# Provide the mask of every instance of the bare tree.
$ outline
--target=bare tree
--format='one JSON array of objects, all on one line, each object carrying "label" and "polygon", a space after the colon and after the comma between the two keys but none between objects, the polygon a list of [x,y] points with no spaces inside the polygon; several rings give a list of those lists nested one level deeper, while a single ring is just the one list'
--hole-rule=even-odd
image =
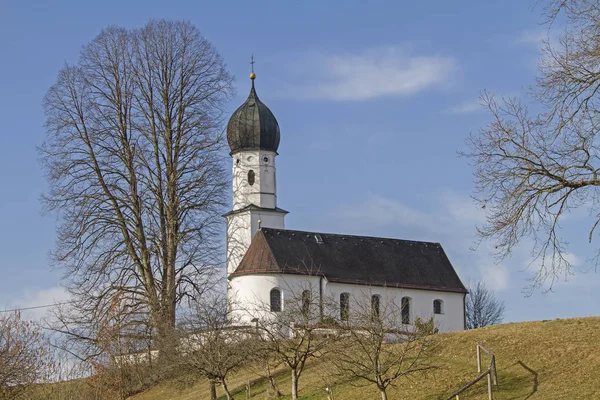
[{"label": "bare tree", "polygon": [[[225,200],[226,176],[221,158],[222,144],[222,121],[224,106],[232,93],[231,78],[215,48],[191,24],[183,22],[151,21],[141,29],[131,30],[113,26],[105,29],[83,49],[76,65],[67,65],[58,73],[58,79],[45,96],[47,138],[41,149],[50,187],[43,200],[47,211],[57,211],[60,217],[57,246],[53,255],[56,263],[64,269],[77,318],[64,319],[65,326],[80,325],[79,338],[85,338],[97,329],[93,322],[102,320],[116,297],[126,303],[129,311],[139,317],[146,315],[156,335],[156,347],[174,349],[172,341],[177,304],[186,296],[201,297],[207,280],[207,274],[219,260],[220,245],[216,234],[221,224],[219,212]],[[129,318],[131,325],[139,322],[137,318]]]},{"label": "bare tree", "polygon": [[505,310],[505,306],[503,301],[497,299],[494,292],[486,286],[484,282],[480,280],[473,284],[469,285],[468,290],[469,292],[466,297],[465,310],[466,321],[467,329],[474,329],[490,325],[498,324],[502,322]]},{"label": "bare tree", "polygon": [[350,304],[349,317],[340,325],[343,335],[332,352],[331,360],[338,370],[340,374],[358,384],[375,385],[380,393],[382,400],[387,400],[387,391],[389,387],[398,385],[400,378],[423,373],[433,368],[428,351],[430,347],[428,336],[436,331],[432,321],[415,320],[413,325],[406,325],[406,314],[403,315],[402,308],[391,299],[383,299],[378,296],[365,295]]},{"label": "bare tree", "polygon": [[249,369],[262,381],[268,382],[267,397],[270,398],[276,398],[283,397],[283,394],[280,389],[274,376],[274,372],[281,364],[279,357],[275,357],[267,351],[262,351],[264,350],[259,345],[253,353],[253,362],[248,365]]},{"label": "bare tree", "polygon": [[[492,115],[492,122],[468,139],[470,150],[463,154],[470,158],[475,166],[476,200],[486,211],[487,221],[479,229],[480,237],[493,239],[498,258],[506,257],[525,238],[532,238],[535,243],[532,251],[535,261],[540,265],[533,278],[532,289],[548,283],[550,288],[558,278],[573,273],[567,250],[567,241],[561,236],[560,223],[569,212],[580,207],[587,208],[591,216],[588,239],[591,243],[600,219],[599,141],[597,137],[599,122],[600,54],[598,50],[600,31],[600,8],[595,0],[558,0],[549,2],[546,12],[548,27],[552,30],[552,23],[560,13],[564,13],[567,26],[556,45],[548,40],[544,45],[536,87],[531,91],[538,112],[530,112],[524,103],[514,98],[504,99],[499,102],[489,93],[482,94],[482,102]],[[598,255],[593,265],[598,265]]]},{"label": "bare tree", "polygon": [[211,389],[211,400],[216,400],[216,385],[220,384],[225,392],[228,400],[233,399],[227,385],[227,378],[233,373],[251,361],[256,347],[255,332],[251,327],[240,327],[231,311],[236,306],[222,296],[218,296],[191,305],[190,311],[184,316],[180,337],[182,352],[178,363],[182,370],[192,372],[209,380]]},{"label": "bare tree", "polygon": [[291,373],[291,394],[293,400],[298,400],[299,380],[308,360],[321,357],[327,350],[334,336],[333,332],[324,322],[323,309],[330,311],[331,307],[323,307],[323,300],[319,295],[319,293],[308,280],[304,283],[288,288],[285,292],[285,300],[281,306],[273,310],[273,304],[261,304],[254,319],[256,324],[258,344],[261,350],[287,367]]},{"label": "bare tree", "polygon": [[28,386],[49,379],[48,372],[52,363],[48,339],[44,334],[39,326],[30,321],[22,319],[18,312],[0,314],[0,398],[7,399],[16,398],[23,390],[27,390]]}]

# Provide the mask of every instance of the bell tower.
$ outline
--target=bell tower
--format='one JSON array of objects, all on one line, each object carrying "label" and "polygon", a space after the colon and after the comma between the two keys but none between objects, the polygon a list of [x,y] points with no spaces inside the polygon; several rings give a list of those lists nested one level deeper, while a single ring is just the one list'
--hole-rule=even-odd
[{"label": "bell tower", "polygon": [[245,254],[256,231],[262,227],[283,229],[286,211],[277,207],[276,174],[275,161],[280,140],[280,132],[278,122],[269,108],[257,96],[254,83],[256,76],[253,69],[250,77],[252,84],[248,98],[232,115],[227,126],[227,138],[232,159],[232,185],[233,197],[232,211],[224,215],[227,221],[227,276],[234,272]]}]

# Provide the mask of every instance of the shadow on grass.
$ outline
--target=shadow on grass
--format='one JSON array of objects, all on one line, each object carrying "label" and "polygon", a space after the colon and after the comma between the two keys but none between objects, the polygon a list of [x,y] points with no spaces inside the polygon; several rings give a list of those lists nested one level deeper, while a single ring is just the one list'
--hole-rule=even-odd
[{"label": "shadow on grass", "polygon": [[[246,398],[247,389],[247,385],[249,382],[250,390],[250,399],[258,398],[262,395],[267,396],[263,398],[275,398],[269,392],[271,391],[270,384],[267,377],[256,374],[254,378],[231,389],[230,392],[236,399],[239,395],[242,398]],[[280,369],[272,372],[272,376],[276,381],[280,381],[289,375],[289,370],[285,369]],[[218,397],[218,400],[226,400],[226,395],[224,394]]]},{"label": "shadow on grass", "polygon": [[537,391],[539,383],[538,374],[537,372],[526,365],[521,361],[520,360],[516,363],[518,364],[526,370],[533,375],[533,387],[531,393],[530,393],[523,399],[525,400],[530,398]]},{"label": "shadow on grass", "polygon": [[537,392],[539,384],[539,373],[528,366],[520,360],[515,363],[510,367],[519,366],[527,372],[527,375],[523,376],[515,377],[510,378],[503,381],[502,384],[503,389],[512,390],[523,388],[532,384],[531,388],[527,390],[527,393],[513,397],[508,398],[507,400],[525,400],[529,399]]}]

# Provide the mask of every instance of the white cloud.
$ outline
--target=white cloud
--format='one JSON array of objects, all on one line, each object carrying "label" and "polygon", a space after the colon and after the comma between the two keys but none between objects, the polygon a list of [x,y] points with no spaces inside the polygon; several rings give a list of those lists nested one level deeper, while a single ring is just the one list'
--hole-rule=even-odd
[{"label": "white cloud", "polygon": [[421,208],[412,207],[394,199],[388,199],[378,195],[369,195],[365,202],[358,204],[348,204],[338,209],[337,216],[343,219],[346,227],[355,226],[357,233],[364,233],[367,226],[370,234],[375,231],[404,238],[438,241],[442,244],[465,283],[471,278],[476,280],[482,278],[490,288],[501,291],[510,287],[510,271],[505,265],[495,262],[490,245],[480,246],[476,252],[472,250],[476,241],[476,233],[475,226],[485,221],[485,213],[476,206],[469,196],[446,190],[435,197],[435,202],[428,206],[424,202]]},{"label": "white cloud", "polygon": [[532,45],[539,48],[543,45],[544,41],[547,41],[549,37],[547,30],[538,30],[536,31],[525,31],[520,34],[515,40],[515,44],[519,44]]},{"label": "white cloud", "polygon": [[501,291],[508,288],[510,275],[508,269],[502,264],[480,264],[479,268],[482,278],[486,284],[489,288],[497,291]]},{"label": "white cloud", "polygon": [[383,226],[391,224],[407,227],[421,227],[431,231],[436,231],[444,226],[436,216],[408,206],[398,201],[382,197],[371,193],[364,204],[350,204],[342,206],[338,209],[338,215],[348,219],[360,220],[363,226]]},{"label": "white cloud", "polygon": [[482,111],[483,108],[479,99],[468,101],[460,103],[447,109],[447,112],[451,114],[467,114],[475,112]]},{"label": "white cloud", "polygon": [[304,71],[302,75],[303,82],[287,92],[303,98],[318,98],[337,101],[351,101],[366,100],[386,96],[409,96],[425,90],[433,90],[446,84],[450,77],[458,68],[458,61],[453,57],[438,55],[414,55],[399,47],[386,47],[368,50],[360,54],[329,55],[323,54],[312,57],[303,67]]},{"label": "white cloud", "polygon": [[462,224],[474,224],[479,225],[485,223],[485,213],[483,209],[477,206],[471,197],[459,194],[451,191],[443,192],[441,196],[449,214],[457,221],[461,221]]},{"label": "white cloud", "polygon": [[[21,297],[11,300],[5,307],[5,309],[20,309],[43,306],[66,302],[70,300],[70,296],[64,287],[57,286],[57,287],[44,288],[39,290],[29,289],[25,289]],[[24,311],[23,315],[30,319],[39,319],[47,315],[49,308],[44,307]]]}]

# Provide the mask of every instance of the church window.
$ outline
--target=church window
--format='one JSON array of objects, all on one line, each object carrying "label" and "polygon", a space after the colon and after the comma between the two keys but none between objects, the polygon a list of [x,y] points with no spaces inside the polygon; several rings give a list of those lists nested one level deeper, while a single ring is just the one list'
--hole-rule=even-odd
[{"label": "church window", "polygon": [[269,158],[265,156],[264,158],[263,156],[263,162],[266,164],[268,164],[269,160]]},{"label": "church window", "polygon": [[350,294],[348,293],[341,293],[340,296],[340,319],[343,321],[347,321],[349,318],[349,302]]},{"label": "church window", "polygon": [[371,313],[373,318],[375,319],[380,317],[380,296],[378,295],[373,295],[371,298]]},{"label": "church window", "polygon": [[401,300],[401,310],[402,324],[410,324],[410,298],[404,296]]},{"label": "church window", "polygon": [[281,292],[279,289],[275,288],[271,290],[270,295],[270,307],[272,312],[281,312],[282,310],[282,299]]},{"label": "church window", "polygon": [[311,301],[312,295],[310,290],[304,290],[302,293],[302,314],[305,320],[308,320],[310,317],[310,311]]},{"label": "church window", "polygon": [[442,314],[442,301],[438,299],[435,299],[433,303],[434,314]]},{"label": "church window", "polygon": [[252,186],[255,182],[255,172],[252,170],[251,169],[248,173],[248,184]]}]

